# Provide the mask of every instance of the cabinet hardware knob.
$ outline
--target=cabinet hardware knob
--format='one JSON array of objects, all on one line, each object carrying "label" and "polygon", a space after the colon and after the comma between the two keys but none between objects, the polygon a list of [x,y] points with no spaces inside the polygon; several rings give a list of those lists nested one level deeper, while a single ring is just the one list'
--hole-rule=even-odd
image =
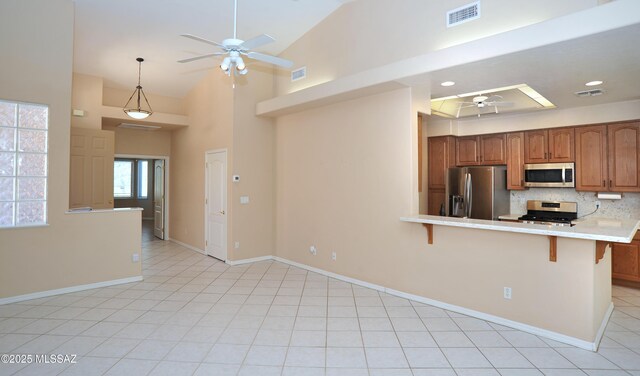
[{"label": "cabinet hardware knob", "polygon": [[549,152],[548,159],[552,159],[552,154],[553,153]]},{"label": "cabinet hardware knob", "polygon": [[612,188],[612,180],[610,180],[609,183],[609,188]]},{"label": "cabinet hardware knob", "polygon": [[606,182],[604,179],[603,182],[602,186],[605,187],[606,187]]},{"label": "cabinet hardware knob", "polygon": [[549,159],[547,158],[547,154],[545,151],[544,155],[544,159]]}]

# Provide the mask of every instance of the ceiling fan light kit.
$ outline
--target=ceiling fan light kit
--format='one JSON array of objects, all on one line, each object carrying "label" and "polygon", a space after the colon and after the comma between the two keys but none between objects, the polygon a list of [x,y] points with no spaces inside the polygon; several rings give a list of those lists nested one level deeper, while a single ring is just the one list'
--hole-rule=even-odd
[{"label": "ceiling fan light kit", "polygon": [[183,34],[180,36],[218,47],[223,52],[216,52],[185,59],[177,61],[180,63],[184,63],[215,56],[226,55],[220,65],[221,70],[226,74],[230,76],[232,71],[237,74],[244,75],[248,73],[245,62],[242,56],[252,59],[271,64],[285,68],[292,68],[293,62],[278,57],[251,51],[251,50],[275,41],[270,35],[263,34],[245,41],[237,38],[237,0],[234,0],[234,29],[233,38],[226,39],[219,43],[189,34]]},{"label": "ceiling fan light kit", "polygon": [[[138,84],[135,89],[131,96],[125,105],[123,111],[130,117],[134,119],[141,120],[146,118],[153,113],[152,109],[140,83],[141,69],[141,63],[145,60],[139,56],[136,60],[139,65],[138,80]],[[134,97],[136,97],[136,102],[135,100],[136,107],[128,107]],[[147,106],[148,110],[142,108],[141,103],[142,105],[141,99],[143,99]]]}]

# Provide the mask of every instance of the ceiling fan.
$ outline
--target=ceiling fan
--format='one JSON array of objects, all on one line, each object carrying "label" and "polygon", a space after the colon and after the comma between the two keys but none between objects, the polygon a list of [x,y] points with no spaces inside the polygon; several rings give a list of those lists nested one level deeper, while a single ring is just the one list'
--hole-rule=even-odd
[{"label": "ceiling fan", "polygon": [[234,2],[234,27],[233,38],[226,39],[219,43],[212,41],[190,34],[183,34],[180,36],[215,46],[221,49],[222,51],[180,60],[179,63],[186,63],[205,58],[223,55],[227,55],[219,66],[229,76],[234,67],[237,74],[244,75],[248,72],[242,56],[271,64],[285,68],[292,68],[293,62],[288,60],[273,56],[252,51],[254,49],[275,41],[270,35],[263,34],[245,41],[237,38],[237,10],[238,4],[236,0]]},{"label": "ceiling fan", "polygon": [[465,108],[475,107],[478,108],[478,117],[480,117],[483,108],[490,107],[494,107],[496,115],[498,112],[498,107],[507,107],[515,105],[513,102],[506,102],[502,101],[503,97],[499,95],[492,95],[490,96],[480,95],[473,98],[471,102],[458,102],[458,109],[457,113],[456,118],[459,118],[461,110]]}]

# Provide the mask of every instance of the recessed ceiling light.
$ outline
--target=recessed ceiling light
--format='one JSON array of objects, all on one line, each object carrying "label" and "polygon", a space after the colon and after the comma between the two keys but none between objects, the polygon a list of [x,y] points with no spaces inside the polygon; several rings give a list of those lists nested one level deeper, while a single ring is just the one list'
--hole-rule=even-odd
[{"label": "recessed ceiling light", "polygon": [[585,85],[588,86],[595,86],[599,85],[603,83],[603,81],[599,80],[594,80],[596,81],[591,81],[586,83]]},{"label": "recessed ceiling light", "polygon": [[455,82],[451,81],[446,81],[441,83],[441,86],[446,87],[452,86],[455,85]]}]

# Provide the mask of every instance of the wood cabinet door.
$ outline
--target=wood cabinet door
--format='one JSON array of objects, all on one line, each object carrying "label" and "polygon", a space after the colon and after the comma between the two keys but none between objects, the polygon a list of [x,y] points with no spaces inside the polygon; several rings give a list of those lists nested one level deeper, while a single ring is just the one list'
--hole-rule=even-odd
[{"label": "wood cabinet door", "polygon": [[456,139],[456,165],[461,166],[478,165],[479,148],[480,144],[478,136],[469,136],[467,137],[460,137]]},{"label": "wood cabinet door", "polygon": [[548,159],[547,155],[548,153],[548,130],[536,130],[534,131],[529,131],[525,132],[525,163],[546,163]]},{"label": "wood cabinet door", "polygon": [[445,189],[446,183],[446,172],[448,167],[450,167],[449,154],[449,149],[453,147],[453,145],[450,141],[451,137],[432,137],[428,139],[428,189]]},{"label": "wood cabinet door", "polygon": [[632,241],[630,244],[620,243],[613,243],[612,250],[612,277],[614,278],[635,281],[640,281],[640,242],[636,241]]},{"label": "wood cabinet door", "polygon": [[575,162],[574,142],[575,132],[574,128],[560,128],[556,129],[548,129],[548,162]]},{"label": "wood cabinet door", "polygon": [[507,181],[507,190],[521,190],[525,189],[524,184],[524,147],[525,137],[524,132],[519,132],[515,133],[510,133],[506,135]]},{"label": "wood cabinet door", "polygon": [[428,194],[428,215],[439,215],[440,210],[441,206],[445,203],[445,189],[429,189]]},{"label": "wood cabinet door", "polygon": [[502,165],[506,164],[506,134],[495,134],[493,135],[489,135],[481,136],[480,141],[480,165]]},{"label": "wood cabinet door", "polygon": [[607,161],[607,126],[588,126],[575,128],[576,178],[576,190],[581,191],[590,191],[594,192],[603,191],[607,191],[608,170]]},{"label": "wood cabinet door", "polygon": [[640,180],[639,176],[640,160],[640,123],[628,123],[624,124],[608,125],[608,173],[609,179],[608,186],[609,190],[617,192],[640,192]]}]

